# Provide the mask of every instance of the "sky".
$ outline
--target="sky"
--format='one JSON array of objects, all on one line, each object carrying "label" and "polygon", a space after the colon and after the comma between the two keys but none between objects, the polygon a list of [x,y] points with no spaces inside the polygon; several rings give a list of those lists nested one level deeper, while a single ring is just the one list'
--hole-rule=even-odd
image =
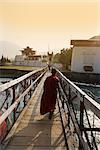
[{"label": "sky", "polygon": [[18,46],[19,48],[18,50],[10,49],[6,49],[6,53],[3,49],[1,50],[0,48],[0,54],[4,53],[4,55],[8,55],[8,57],[14,57],[14,55],[19,54],[19,49],[21,48],[22,49],[28,46],[32,48],[37,51],[37,55],[38,54],[40,53],[45,55],[48,50],[55,53],[59,52],[62,48],[66,48],[69,47],[71,38],[72,39],[88,39],[96,35],[100,35],[100,0],[0,0],[0,41],[6,41],[14,44]]}]

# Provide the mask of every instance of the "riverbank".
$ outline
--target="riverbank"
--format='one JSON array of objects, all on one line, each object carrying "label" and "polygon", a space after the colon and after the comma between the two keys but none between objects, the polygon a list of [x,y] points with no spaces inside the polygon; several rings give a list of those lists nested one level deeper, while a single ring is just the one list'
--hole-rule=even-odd
[{"label": "riverbank", "polygon": [[4,66],[0,66],[0,70],[3,69],[11,69],[22,70],[26,70],[31,71],[35,69],[38,69],[40,67],[36,67],[26,66],[22,66],[10,65],[6,65]]}]

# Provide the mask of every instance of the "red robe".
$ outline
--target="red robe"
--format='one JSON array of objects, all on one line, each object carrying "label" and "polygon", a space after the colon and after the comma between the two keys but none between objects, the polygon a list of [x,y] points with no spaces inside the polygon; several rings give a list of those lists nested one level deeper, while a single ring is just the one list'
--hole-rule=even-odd
[{"label": "red robe", "polygon": [[[6,121],[2,121],[4,122],[0,125],[0,143],[5,136],[7,132],[7,125]],[[0,116],[2,116],[2,112],[0,110]]]},{"label": "red robe", "polygon": [[55,76],[50,75],[52,76],[47,77],[44,83],[44,89],[41,100],[40,111],[41,115],[46,114],[44,113],[50,112],[50,111],[55,109],[56,100],[57,96],[57,92],[58,84],[59,79]]}]

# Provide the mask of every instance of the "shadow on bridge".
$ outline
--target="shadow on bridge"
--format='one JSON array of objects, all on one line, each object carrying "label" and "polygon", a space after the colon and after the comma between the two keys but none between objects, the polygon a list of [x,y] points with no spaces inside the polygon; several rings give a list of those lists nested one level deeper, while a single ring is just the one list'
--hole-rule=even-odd
[{"label": "shadow on bridge", "polygon": [[59,118],[59,113],[56,112],[53,117],[52,120],[48,120],[48,114],[44,116],[37,115],[33,116],[31,116],[31,118],[28,123],[26,119],[30,115],[26,114],[26,118],[22,120],[20,125],[16,131],[12,139],[7,148],[7,150],[11,150],[13,149],[17,150],[32,149],[38,149],[36,150],[43,149],[43,150],[46,149],[64,149],[65,143],[63,134]]}]

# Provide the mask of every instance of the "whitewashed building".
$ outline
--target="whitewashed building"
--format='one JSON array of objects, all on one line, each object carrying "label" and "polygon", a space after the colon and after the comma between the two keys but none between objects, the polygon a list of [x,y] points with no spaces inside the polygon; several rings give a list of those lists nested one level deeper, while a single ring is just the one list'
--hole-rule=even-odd
[{"label": "whitewashed building", "polygon": [[72,72],[87,73],[99,73],[100,75],[100,40],[92,39],[88,40],[71,40],[71,44],[73,47],[72,57],[71,66],[71,70]]},{"label": "whitewashed building", "polygon": [[38,60],[29,60],[25,59],[22,55],[17,55],[16,54],[15,59],[13,63],[14,65],[21,66],[28,66],[39,67],[43,67],[47,65],[47,63],[42,61],[42,59]]},{"label": "whitewashed building", "polygon": [[34,50],[32,50],[32,47],[31,49],[28,45],[25,49],[24,47],[24,50],[21,50],[22,55],[21,53],[21,55],[17,55],[16,54],[15,59],[13,63],[14,65],[25,66],[41,67],[43,67],[47,65],[47,56],[36,55],[36,51]]}]

